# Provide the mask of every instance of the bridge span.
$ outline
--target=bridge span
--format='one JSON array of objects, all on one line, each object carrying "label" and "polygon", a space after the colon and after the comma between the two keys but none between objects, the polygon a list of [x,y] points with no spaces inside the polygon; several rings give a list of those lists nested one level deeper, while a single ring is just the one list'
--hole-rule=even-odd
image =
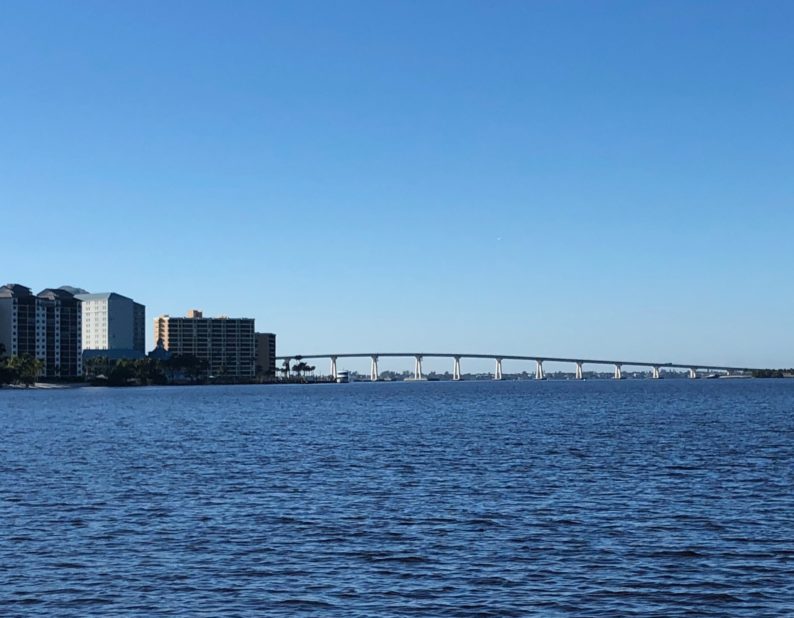
[{"label": "bridge span", "polygon": [[614,366],[614,379],[622,379],[624,366],[651,368],[651,377],[655,379],[661,378],[661,369],[683,369],[688,370],[690,378],[697,378],[699,371],[724,373],[728,375],[735,373],[744,373],[757,370],[759,368],[739,367],[686,363],[636,361],[538,356],[421,352],[377,352],[373,353],[353,353],[319,354],[276,356],[276,360],[284,361],[287,372],[291,362],[309,359],[330,359],[330,374],[335,380],[338,376],[337,361],[341,358],[369,358],[371,362],[370,379],[375,382],[379,379],[378,358],[395,357],[414,358],[414,380],[424,380],[422,362],[424,358],[447,358],[453,361],[453,380],[461,380],[461,359],[492,359],[495,363],[493,375],[495,380],[503,379],[502,362],[508,360],[535,362],[535,379],[545,380],[544,362],[573,364],[575,368],[575,379],[583,379],[583,365],[599,365]]}]

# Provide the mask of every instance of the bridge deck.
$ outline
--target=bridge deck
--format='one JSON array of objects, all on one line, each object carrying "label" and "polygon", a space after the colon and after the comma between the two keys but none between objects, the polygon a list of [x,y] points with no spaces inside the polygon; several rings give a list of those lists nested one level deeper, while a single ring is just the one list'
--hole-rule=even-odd
[{"label": "bridge deck", "polygon": [[760,370],[758,368],[723,366],[694,363],[679,363],[669,362],[663,363],[643,361],[634,361],[580,358],[569,358],[542,356],[503,355],[498,354],[430,353],[390,352],[380,353],[375,352],[371,353],[350,353],[295,355],[277,356],[275,360],[294,360],[332,358],[348,358],[395,357],[414,358],[418,356],[424,358],[445,358],[507,360],[592,364],[599,365],[611,365],[684,369],[695,369],[721,371],[751,371]]}]

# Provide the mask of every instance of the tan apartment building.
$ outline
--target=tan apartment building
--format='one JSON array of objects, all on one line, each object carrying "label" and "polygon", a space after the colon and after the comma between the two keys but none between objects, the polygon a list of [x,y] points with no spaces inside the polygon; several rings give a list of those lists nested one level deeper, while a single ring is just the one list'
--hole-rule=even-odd
[{"label": "tan apartment building", "polygon": [[161,340],[164,348],[173,355],[191,355],[207,363],[209,375],[218,377],[253,378],[256,372],[256,340],[254,319],[221,317],[205,318],[200,310],[190,310],[186,317],[173,317],[164,315],[154,319],[154,335],[155,343]]}]

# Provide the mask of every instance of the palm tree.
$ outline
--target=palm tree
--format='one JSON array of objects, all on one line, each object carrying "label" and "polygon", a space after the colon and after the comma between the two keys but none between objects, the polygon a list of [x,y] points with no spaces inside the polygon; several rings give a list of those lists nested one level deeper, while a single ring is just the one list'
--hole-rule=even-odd
[{"label": "palm tree", "polygon": [[8,367],[16,373],[16,379],[28,386],[33,385],[44,367],[44,363],[40,360],[26,354],[26,355],[11,357],[8,362]]},{"label": "palm tree", "polygon": [[305,373],[313,369],[304,361],[300,361],[300,362],[293,366],[292,370],[301,378],[305,378]]}]

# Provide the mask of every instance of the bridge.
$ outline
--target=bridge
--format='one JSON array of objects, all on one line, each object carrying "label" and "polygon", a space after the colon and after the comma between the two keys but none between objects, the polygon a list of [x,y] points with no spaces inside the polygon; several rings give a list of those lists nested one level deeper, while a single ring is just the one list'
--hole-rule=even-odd
[{"label": "bridge", "polygon": [[287,372],[292,361],[300,361],[308,359],[330,359],[330,374],[335,380],[338,376],[337,363],[340,358],[369,358],[371,362],[370,379],[376,382],[379,378],[378,359],[389,357],[414,358],[414,380],[424,380],[422,364],[424,358],[446,358],[453,361],[453,380],[461,380],[461,359],[489,359],[495,362],[493,378],[500,381],[503,377],[502,364],[504,360],[535,362],[535,379],[541,380],[545,379],[544,362],[571,364],[575,366],[575,379],[579,380],[583,379],[583,365],[602,365],[614,367],[614,379],[622,379],[624,366],[651,368],[651,378],[657,379],[661,378],[661,369],[686,369],[690,378],[697,378],[699,370],[710,373],[719,372],[729,375],[735,373],[745,373],[758,370],[757,368],[739,367],[685,363],[661,363],[655,362],[537,356],[524,356],[514,355],[411,352],[380,352],[376,353],[350,353],[277,356],[276,360],[282,361]]}]

